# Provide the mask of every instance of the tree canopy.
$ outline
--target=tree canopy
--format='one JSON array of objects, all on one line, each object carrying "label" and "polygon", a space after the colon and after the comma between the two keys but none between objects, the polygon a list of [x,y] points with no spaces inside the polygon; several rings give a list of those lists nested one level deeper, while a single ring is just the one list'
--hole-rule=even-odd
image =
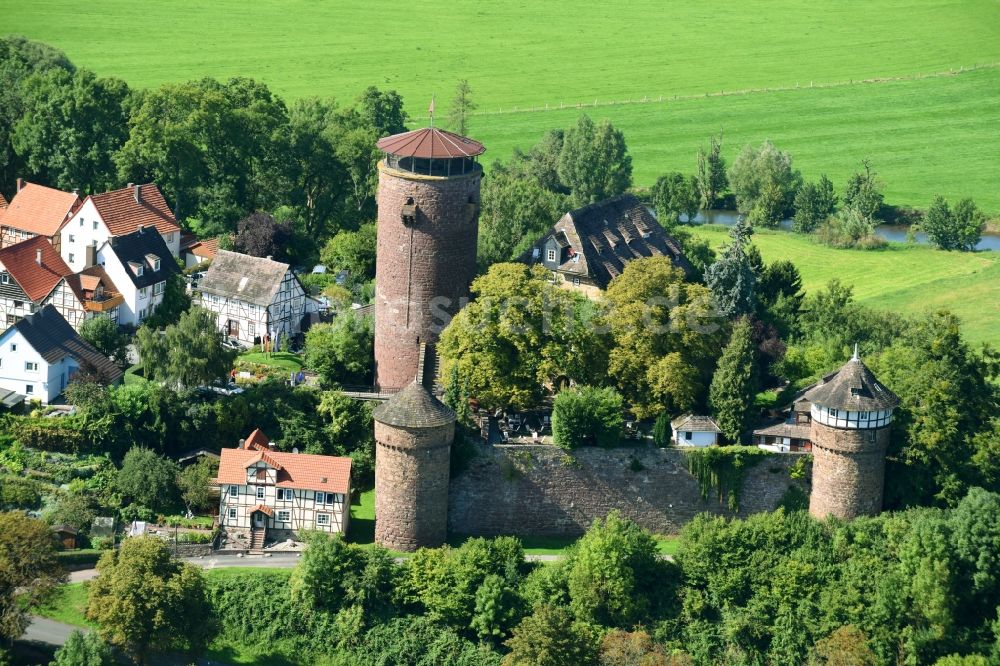
[{"label": "tree canopy", "polygon": [[66,576],[56,556],[55,539],[47,524],[39,520],[28,517],[22,512],[0,512],[0,638],[10,642],[20,636],[29,623],[32,610],[47,599]]},{"label": "tree canopy", "polygon": [[235,355],[233,351],[223,346],[223,335],[216,325],[216,314],[199,307],[193,307],[181,315],[178,322],[169,326],[162,332],[146,326],[140,327],[136,337],[136,345],[147,378],[167,382],[180,388],[195,387],[225,377],[231,369]]},{"label": "tree canopy", "polygon": [[622,132],[614,128],[608,119],[596,125],[587,115],[581,115],[576,125],[567,130],[559,156],[558,167],[559,180],[569,189],[573,205],[579,207],[604,200],[625,192],[632,184],[632,165]]},{"label": "tree canopy", "polygon": [[941,195],[935,197],[920,226],[935,245],[944,250],[952,250],[973,251],[981,239],[986,217],[971,199],[967,198],[958,201],[952,209]]}]

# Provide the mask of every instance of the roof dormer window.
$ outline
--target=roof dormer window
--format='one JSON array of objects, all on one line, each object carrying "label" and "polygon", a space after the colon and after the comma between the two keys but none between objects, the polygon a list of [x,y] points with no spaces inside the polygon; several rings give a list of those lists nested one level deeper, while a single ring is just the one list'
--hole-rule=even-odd
[{"label": "roof dormer window", "polygon": [[141,263],[133,262],[129,262],[129,266],[131,267],[133,271],[136,276],[143,276],[144,272],[144,268]]},{"label": "roof dormer window", "polygon": [[153,254],[148,254],[144,257],[154,272],[160,270],[160,258]]}]

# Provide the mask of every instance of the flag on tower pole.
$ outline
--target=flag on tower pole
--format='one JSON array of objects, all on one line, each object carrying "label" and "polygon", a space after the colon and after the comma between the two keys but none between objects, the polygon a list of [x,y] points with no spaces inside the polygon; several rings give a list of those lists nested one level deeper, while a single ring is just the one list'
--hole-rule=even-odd
[{"label": "flag on tower pole", "polygon": [[433,119],[435,108],[435,97],[432,93],[432,99],[428,110],[432,128],[433,126]]}]

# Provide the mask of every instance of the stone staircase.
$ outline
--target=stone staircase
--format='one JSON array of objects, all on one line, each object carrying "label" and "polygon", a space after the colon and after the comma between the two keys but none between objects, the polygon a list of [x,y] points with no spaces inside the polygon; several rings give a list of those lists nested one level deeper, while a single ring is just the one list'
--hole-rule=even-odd
[{"label": "stone staircase", "polygon": [[263,552],[265,540],[265,534],[266,530],[263,528],[254,528],[251,532],[251,537],[249,547],[249,552],[252,554],[262,554]]}]

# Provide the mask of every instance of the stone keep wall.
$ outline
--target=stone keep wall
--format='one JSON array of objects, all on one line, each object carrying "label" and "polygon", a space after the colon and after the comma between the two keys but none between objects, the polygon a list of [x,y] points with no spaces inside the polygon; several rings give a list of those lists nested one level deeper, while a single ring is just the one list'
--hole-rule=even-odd
[{"label": "stone keep wall", "polygon": [[[376,385],[385,388],[401,388],[416,377],[420,342],[435,343],[440,331],[465,303],[476,268],[481,169],[463,176],[441,177],[420,176],[394,170],[379,164],[375,337]],[[410,226],[402,224],[401,215],[403,207],[411,196],[417,208],[416,223]]]},{"label": "stone keep wall", "polygon": [[426,428],[405,428],[388,425],[375,421],[376,454],[376,536],[376,542],[392,550],[411,551],[421,547],[432,547],[442,545],[446,539],[449,484],[449,466],[451,445],[454,435],[454,422],[441,426]]},{"label": "stone keep wall", "polygon": [[[684,452],[678,449],[628,448],[607,449],[581,448],[569,455],[555,446],[492,446],[478,445],[477,455],[463,472],[451,481],[449,500],[449,529],[455,533],[482,535],[571,536],[582,534],[594,520],[616,509],[654,534],[673,534],[700,512],[733,515],[713,494],[703,501],[698,482],[688,471]],[[775,509],[790,485],[797,485],[808,493],[805,483],[789,479],[789,469],[800,456],[776,454],[763,459],[747,470],[741,495],[739,516]]]},{"label": "stone keep wall", "polygon": [[[845,429],[829,427],[813,421],[811,432],[814,459],[813,476],[813,490],[810,500],[810,514],[821,519],[831,514],[840,518],[849,519],[863,515],[877,515],[882,507],[884,480],[885,452],[889,442],[890,426],[877,429]],[[874,443],[868,440],[870,433],[874,433]]]}]

